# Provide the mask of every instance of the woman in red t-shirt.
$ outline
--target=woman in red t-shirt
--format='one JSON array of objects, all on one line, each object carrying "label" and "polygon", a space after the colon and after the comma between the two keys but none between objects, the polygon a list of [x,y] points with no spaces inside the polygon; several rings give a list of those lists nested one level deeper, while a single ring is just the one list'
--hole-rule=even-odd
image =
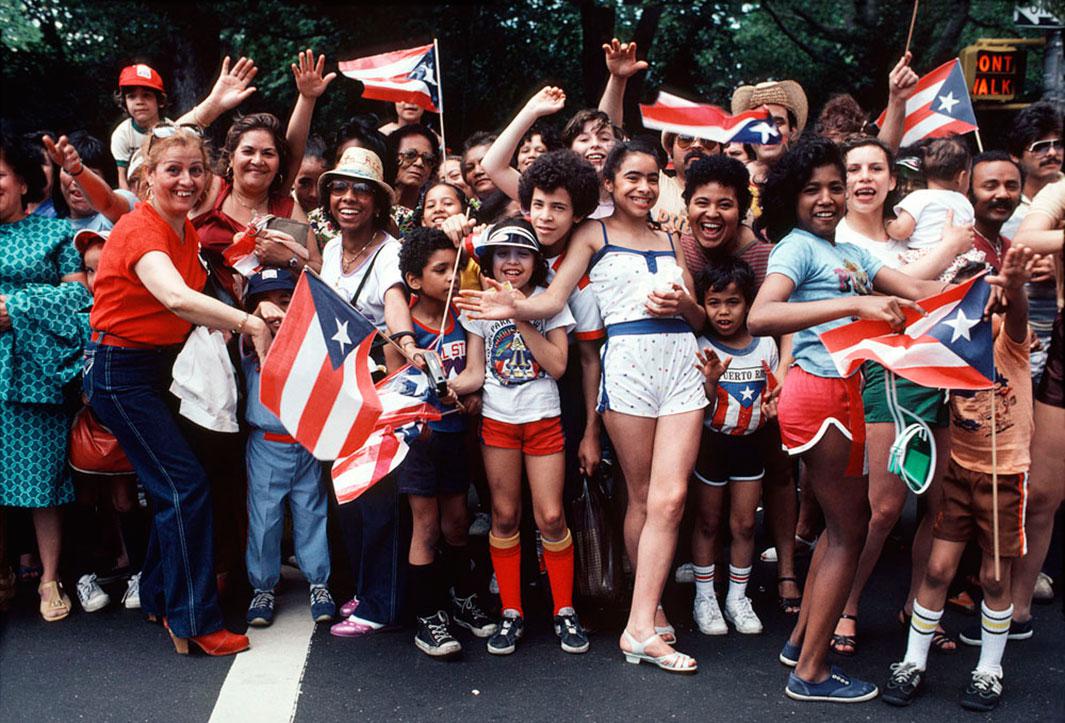
[{"label": "woman in red t-shirt", "polygon": [[84,390],[96,415],[113,431],[152,501],[153,524],[141,578],[141,605],[150,618],[162,615],[179,653],[187,653],[189,640],[210,655],[227,655],[248,648],[247,637],[225,631],[214,577],[211,504],[208,481],[197,457],[180,431],[168,392],[174,358],[194,323],[250,335],[260,359],[264,357],[272,336],[264,321],[201,293],[207,275],[200,261],[198,235],[186,216],[206,185],[208,158],[200,137],[182,127],[156,127],[146,147],[144,167],[149,199],[119,220],[104,247],[95,282],[95,302],[90,319],[93,332],[85,353]]}]

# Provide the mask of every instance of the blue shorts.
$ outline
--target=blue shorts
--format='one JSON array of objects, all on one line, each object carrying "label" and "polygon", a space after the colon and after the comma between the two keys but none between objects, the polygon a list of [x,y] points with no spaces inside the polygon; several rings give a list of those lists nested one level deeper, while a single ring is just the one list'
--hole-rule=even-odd
[{"label": "blue shorts", "polygon": [[407,456],[397,470],[398,491],[402,494],[430,497],[442,495],[465,494],[471,482],[465,451],[465,432],[445,432],[432,430],[427,438],[420,437],[411,443]]},{"label": "blue shorts", "polygon": [[724,486],[731,482],[757,481],[764,477],[765,441],[765,428],[760,429],[749,435],[733,435],[717,432],[704,427],[700,449],[693,475],[701,482],[713,486]]}]

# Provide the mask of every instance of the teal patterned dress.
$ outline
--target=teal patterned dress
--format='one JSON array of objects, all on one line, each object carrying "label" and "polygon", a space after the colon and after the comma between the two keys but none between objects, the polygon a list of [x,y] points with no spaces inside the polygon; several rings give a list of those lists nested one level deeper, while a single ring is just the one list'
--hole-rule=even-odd
[{"label": "teal patterned dress", "polygon": [[0,332],[0,417],[5,424],[0,440],[0,505],[35,508],[55,506],[73,501],[74,494],[67,462],[70,426],[75,405],[71,405],[71,384],[79,374],[82,348],[88,333],[88,313],[92,298],[80,283],[60,283],[61,277],[80,271],[81,260],[72,242],[72,229],[67,221],[30,216],[14,223],[0,224],[0,294],[5,296],[12,327]]}]

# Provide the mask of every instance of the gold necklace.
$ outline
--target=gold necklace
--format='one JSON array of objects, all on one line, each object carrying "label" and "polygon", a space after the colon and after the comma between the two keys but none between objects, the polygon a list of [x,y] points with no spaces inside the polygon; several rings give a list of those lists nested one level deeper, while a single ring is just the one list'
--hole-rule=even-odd
[{"label": "gold necklace", "polygon": [[341,257],[342,272],[346,274],[350,273],[358,260],[366,250],[376,239],[376,232],[374,232],[368,241],[362,245],[358,251],[349,260],[347,251],[343,246],[343,241],[341,245],[342,259]]},{"label": "gold necklace", "polygon": [[[269,198],[268,196],[262,201],[250,206],[241,201],[239,194],[234,187],[231,197],[240,207],[255,214],[264,215],[268,212],[268,207]],[[260,206],[267,205],[267,210],[261,210]]]}]

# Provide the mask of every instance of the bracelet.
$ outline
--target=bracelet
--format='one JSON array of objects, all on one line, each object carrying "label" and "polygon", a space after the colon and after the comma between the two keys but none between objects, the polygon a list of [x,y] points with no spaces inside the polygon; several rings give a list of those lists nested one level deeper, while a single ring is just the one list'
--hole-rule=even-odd
[{"label": "bracelet", "polygon": [[290,259],[288,263],[289,268],[294,269],[298,268],[299,262],[298,256],[294,254]]},{"label": "bracelet", "polygon": [[249,312],[245,312],[243,317],[240,322],[233,331],[233,333],[238,334],[242,334],[244,327],[250,316]]},{"label": "bracelet", "polygon": [[390,335],[391,340],[398,343],[402,338],[407,337],[411,337],[412,343],[416,344],[414,331],[409,331],[405,330],[403,331],[399,331],[395,333]]},{"label": "bracelet", "polygon": [[68,174],[75,177],[82,174],[84,170],[84,165],[80,162],[77,172],[67,170]]}]

